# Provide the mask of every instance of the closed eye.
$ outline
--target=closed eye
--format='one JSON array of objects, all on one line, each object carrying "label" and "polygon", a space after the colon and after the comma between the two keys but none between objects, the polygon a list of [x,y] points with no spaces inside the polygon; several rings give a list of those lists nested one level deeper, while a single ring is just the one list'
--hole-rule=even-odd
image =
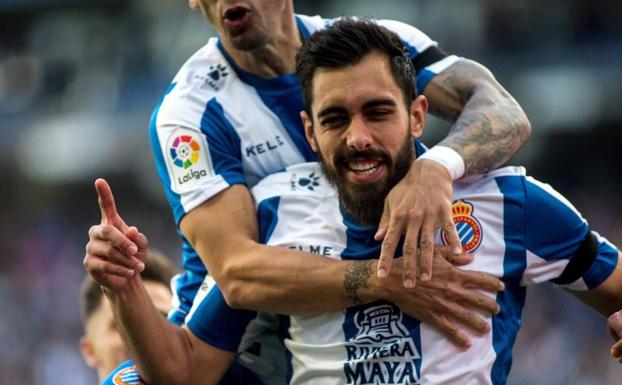
[{"label": "closed eye", "polygon": [[375,120],[382,120],[387,117],[391,115],[392,115],[393,111],[392,109],[384,108],[376,108],[369,111],[367,111],[365,115],[366,115],[368,119]]},{"label": "closed eye", "polygon": [[347,116],[341,115],[332,115],[323,118],[320,120],[320,124],[322,127],[329,128],[334,128],[339,127],[347,123],[349,119]]}]

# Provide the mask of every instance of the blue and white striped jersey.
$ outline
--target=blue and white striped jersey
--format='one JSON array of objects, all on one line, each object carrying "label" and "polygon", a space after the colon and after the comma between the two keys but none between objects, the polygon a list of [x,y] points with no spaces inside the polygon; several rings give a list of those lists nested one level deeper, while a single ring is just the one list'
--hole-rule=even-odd
[{"label": "blue and white striped jersey", "polygon": [[[592,289],[606,280],[617,265],[618,251],[607,240],[596,234],[595,259],[579,264],[586,254],[577,253],[590,231],[587,223],[570,203],[549,186],[526,176],[522,167],[507,167],[483,175],[467,177],[454,183],[453,216],[465,249],[476,254],[474,262],[461,268],[485,272],[501,278],[506,283],[506,290],[495,295],[502,312],[486,319],[493,331],[485,336],[469,335],[474,346],[466,352],[455,346],[433,328],[403,313],[392,303],[380,301],[336,312],[314,316],[279,316],[284,344],[288,351],[288,384],[353,384],[500,385],[505,383],[511,364],[511,351],[520,326],[527,285],[550,280],[573,290]],[[373,259],[380,255],[380,244],[373,239],[376,228],[361,227],[350,218],[340,205],[336,191],[326,182],[317,163],[307,163],[289,167],[283,172],[268,176],[251,190],[256,200],[262,239],[266,244],[297,249],[338,259]],[[188,327],[205,342],[233,351],[257,330],[252,327],[266,315],[228,308],[217,286],[212,284],[188,321]],[[443,236],[439,231],[436,242],[443,242]]]},{"label": "blue and white striped jersey", "polygon": [[[218,38],[213,38],[182,66],[152,116],[150,127],[151,143],[157,169],[178,225],[185,214],[233,184],[245,184],[251,187],[264,177],[297,163],[312,161],[315,157],[305,138],[299,113],[303,108],[301,86],[295,74],[269,79],[261,78],[240,69],[230,58]],[[418,71],[417,87],[420,93],[434,76],[453,64],[459,58],[445,55],[436,48],[436,43],[419,30],[400,21],[378,21],[401,36]],[[180,232],[183,243],[183,266],[186,272],[174,281],[178,311],[173,318],[181,323],[206,272],[197,254]],[[313,17],[296,15],[296,22],[302,38],[329,25],[333,21],[317,16]]]}]

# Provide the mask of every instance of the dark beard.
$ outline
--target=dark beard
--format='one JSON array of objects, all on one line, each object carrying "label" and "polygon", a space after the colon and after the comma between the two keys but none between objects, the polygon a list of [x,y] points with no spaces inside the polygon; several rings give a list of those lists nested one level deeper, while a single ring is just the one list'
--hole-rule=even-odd
[{"label": "dark beard", "polygon": [[[375,226],[379,224],[384,207],[384,200],[390,191],[408,172],[415,157],[414,145],[409,135],[394,161],[385,153],[377,150],[357,151],[346,149],[340,151],[335,157],[335,167],[328,166],[320,151],[317,155],[322,170],[330,184],[336,187],[341,202],[348,213],[360,224],[364,226]],[[355,157],[370,157],[368,156],[381,157],[389,170],[387,180],[368,184],[356,184],[347,181],[344,172],[348,160]]]}]

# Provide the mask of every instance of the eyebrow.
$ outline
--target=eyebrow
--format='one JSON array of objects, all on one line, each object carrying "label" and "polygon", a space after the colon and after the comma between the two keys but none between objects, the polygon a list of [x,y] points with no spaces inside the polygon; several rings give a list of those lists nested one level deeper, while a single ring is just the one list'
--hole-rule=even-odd
[{"label": "eyebrow", "polygon": [[342,113],[347,113],[347,111],[345,108],[336,106],[333,106],[325,108],[318,113],[318,118],[322,118],[323,117],[331,114]]},{"label": "eyebrow", "polygon": [[396,106],[397,104],[393,99],[387,98],[382,98],[378,99],[375,99],[365,103],[363,106],[363,109],[367,109],[376,107],[381,106]]},{"label": "eyebrow", "polygon": [[[396,106],[397,104],[393,99],[387,98],[380,98],[378,99],[374,99],[367,102],[362,106],[363,110],[381,106]],[[338,114],[347,113],[347,111],[344,107],[336,106],[331,106],[321,110],[318,114],[318,118],[321,118],[331,114]]]}]

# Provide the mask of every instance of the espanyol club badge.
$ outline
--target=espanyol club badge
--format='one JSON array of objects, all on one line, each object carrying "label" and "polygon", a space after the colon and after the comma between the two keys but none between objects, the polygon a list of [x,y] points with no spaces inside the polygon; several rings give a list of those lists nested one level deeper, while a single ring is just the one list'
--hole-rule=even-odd
[{"label": "espanyol club badge", "polygon": [[[473,215],[474,209],[472,204],[463,200],[458,200],[452,204],[452,217],[462,245],[463,252],[472,252],[478,248],[481,243],[482,237],[482,228],[480,223],[477,218]],[[448,244],[446,232],[442,231],[442,238],[444,243]]]}]

